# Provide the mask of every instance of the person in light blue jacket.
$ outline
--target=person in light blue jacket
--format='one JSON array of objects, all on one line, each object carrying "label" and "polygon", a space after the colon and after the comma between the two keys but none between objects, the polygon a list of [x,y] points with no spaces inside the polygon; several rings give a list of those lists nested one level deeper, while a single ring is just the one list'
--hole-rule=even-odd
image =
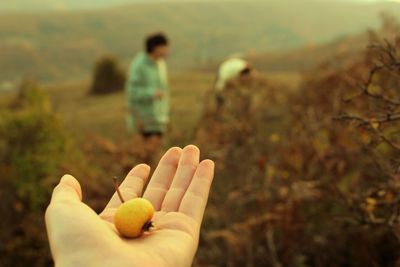
[{"label": "person in light blue jacket", "polygon": [[168,127],[169,119],[169,108],[170,96],[168,88],[168,84],[167,69],[165,60],[169,53],[169,42],[166,36],[162,32],[148,36],[145,42],[145,51],[138,54],[133,60],[130,66],[128,76],[127,83],[128,105],[129,109],[128,120],[128,130],[140,133],[147,143],[147,147],[151,151],[148,153],[154,153],[161,145],[162,138]]}]

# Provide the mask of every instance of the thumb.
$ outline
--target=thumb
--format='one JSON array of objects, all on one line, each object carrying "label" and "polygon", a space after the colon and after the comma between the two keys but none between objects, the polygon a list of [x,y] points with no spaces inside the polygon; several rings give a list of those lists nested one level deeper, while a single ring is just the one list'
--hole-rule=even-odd
[{"label": "thumb", "polygon": [[45,219],[47,228],[49,233],[53,232],[51,228],[57,228],[54,222],[65,216],[65,214],[69,214],[69,210],[68,207],[72,207],[76,206],[70,204],[81,204],[82,195],[81,188],[79,183],[73,176],[69,175],[64,175],[61,179],[58,185],[54,188],[50,203],[47,208],[45,214]]},{"label": "thumb", "polygon": [[61,179],[58,185],[54,188],[51,200],[51,204],[54,204],[58,202],[69,201],[76,201],[81,202],[82,200],[82,192],[81,187],[79,183],[73,176],[69,175],[64,175]]},{"label": "thumb", "polygon": [[74,217],[74,213],[70,211],[75,210],[81,206],[83,207],[81,187],[78,181],[72,175],[64,175],[61,179],[58,185],[54,188],[49,206],[47,208],[45,214],[45,220],[48,238],[50,243],[50,247],[54,260],[57,262],[64,251],[70,250],[71,242],[70,238],[75,238],[77,232],[82,224],[79,217]]}]

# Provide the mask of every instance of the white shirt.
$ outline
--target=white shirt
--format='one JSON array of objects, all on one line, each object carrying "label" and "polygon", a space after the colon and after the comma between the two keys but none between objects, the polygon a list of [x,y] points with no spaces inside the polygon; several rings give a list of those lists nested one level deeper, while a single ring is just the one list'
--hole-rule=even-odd
[{"label": "white shirt", "polygon": [[240,73],[245,69],[248,67],[248,63],[244,60],[239,58],[230,58],[222,63],[219,68],[218,74],[217,81],[215,85],[215,90],[218,91],[222,91],[225,87],[227,83],[234,80],[239,77]]},{"label": "white shirt", "polygon": [[164,59],[160,59],[156,62],[159,73],[161,83],[166,87],[167,87],[168,83],[167,67],[166,63]]}]

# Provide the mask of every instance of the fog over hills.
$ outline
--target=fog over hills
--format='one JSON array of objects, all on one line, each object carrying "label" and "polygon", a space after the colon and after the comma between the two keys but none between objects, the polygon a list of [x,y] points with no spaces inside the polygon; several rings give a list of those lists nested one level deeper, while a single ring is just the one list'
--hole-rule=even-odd
[{"label": "fog over hills", "polygon": [[132,3],[143,2],[143,0],[80,0],[2,0],[0,3],[0,12],[30,11],[35,11],[58,10],[68,10],[84,8],[96,8],[105,7],[123,4]]},{"label": "fog over hills", "polygon": [[[190,69],[207,64],[211,61],[217,61],[235,53],[249,53],[253,54],[278,51],[287,51],[313,45],[323,44],[344,36],[354,34],[379,25],[379,12],[386,10],[396,15],[400,15],[400,5],[396,3],[361,4],[355,3],[316,1],[309,0],[299,1],[282,0],[278,1],[202,1],[151,3],[146,0],[146,4],[132,4],[108,8],[89,10],[7,14],[0,15],[0,80],[17,80],[23,75],[29,74],[44,80],[53,79],[71,79],[87,77],[95,60],[100,56],[111,53],[119,57],[127,65],[134,54],[142,49],[143,39],[149,32],[166,31],[171,38],[173,51],[169,61],[172,70]],[[75,0],[36,0],[39,3],[47,3],[54,5],[58,3],[89,3],[106,4],[110,1],[102,0],[79,1]],[[132,0],[120,0],[112,2],[122,4]],[[17,4],[27,0],[9,1]],[[28,2],[34,4],[34,0]]]},{"label": "fog over hills", "polygon": [[[122,5],[127,4],[165,3],[178,2],[250,2],[248,1],[257,2],[262,2],[263,0],[250,0],[243,1],[237,0],[2,0],[0,3],[0,12],[30,12],[62,10],[74,10],[85,9],[102,8]],[[316,2],[330,2],[353,3],[373,3],[396,2],[400,2],[399,0],[313,0]],[[283,2],[278,0],[265,0],[263,2]],[[292,2],[306,2],[308,1],[296,0],[292,0]]]}]

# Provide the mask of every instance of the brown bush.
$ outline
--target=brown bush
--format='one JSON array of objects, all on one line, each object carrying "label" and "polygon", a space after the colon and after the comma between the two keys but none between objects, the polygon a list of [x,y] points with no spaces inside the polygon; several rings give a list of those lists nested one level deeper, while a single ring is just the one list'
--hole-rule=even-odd
[{"label": "brown bush", "polygon": [[90,94],[104,94],[122,91],[124,89],[125,79],[126,81],[125,73],[118,60],[118,59],[112,56],[104,56],[96,62],[93,74],[92,83],[90,90]]},{"label": "brown bush", "polygon": [[[314,266],[318,267],[359,266],[397,266],[400,256],[400,246],[398,237],[400,188],[399,184],[400,148],[399,144],[400,80],[400,38],[377,42],[378,37],[364,53],[363,57],[346,64],[328,64],[305,75],[298,92],[290,94],[280,86],[265,84],[255,89],[238,87],[226,92],[227,103],[222,109],[217,111],[211,107],[206,108],[202,126],[198,130],[197,141],[209,157],[216,160],[217,171],[201,241],[197,266]],[[399,33],[393,25],[385,23],[384,35],[392,36]]]},{"label": "brown bush", "polygon": [[48,266],[52,262],[49,251],[44,226],[44,209],[49,200],[53,185],[59,180],[59,170],[65,157],[67,140],[63,125],[57,116],[53,113],[49,99],[44,91],[34,82],[26,81],[22,85],[16,98],[11,102],[10,107],[0,109],[0,171],[2,175],[0,181],[0,192],[2,203],[0,210],[2,217],[0,225],[0,266]]}]

